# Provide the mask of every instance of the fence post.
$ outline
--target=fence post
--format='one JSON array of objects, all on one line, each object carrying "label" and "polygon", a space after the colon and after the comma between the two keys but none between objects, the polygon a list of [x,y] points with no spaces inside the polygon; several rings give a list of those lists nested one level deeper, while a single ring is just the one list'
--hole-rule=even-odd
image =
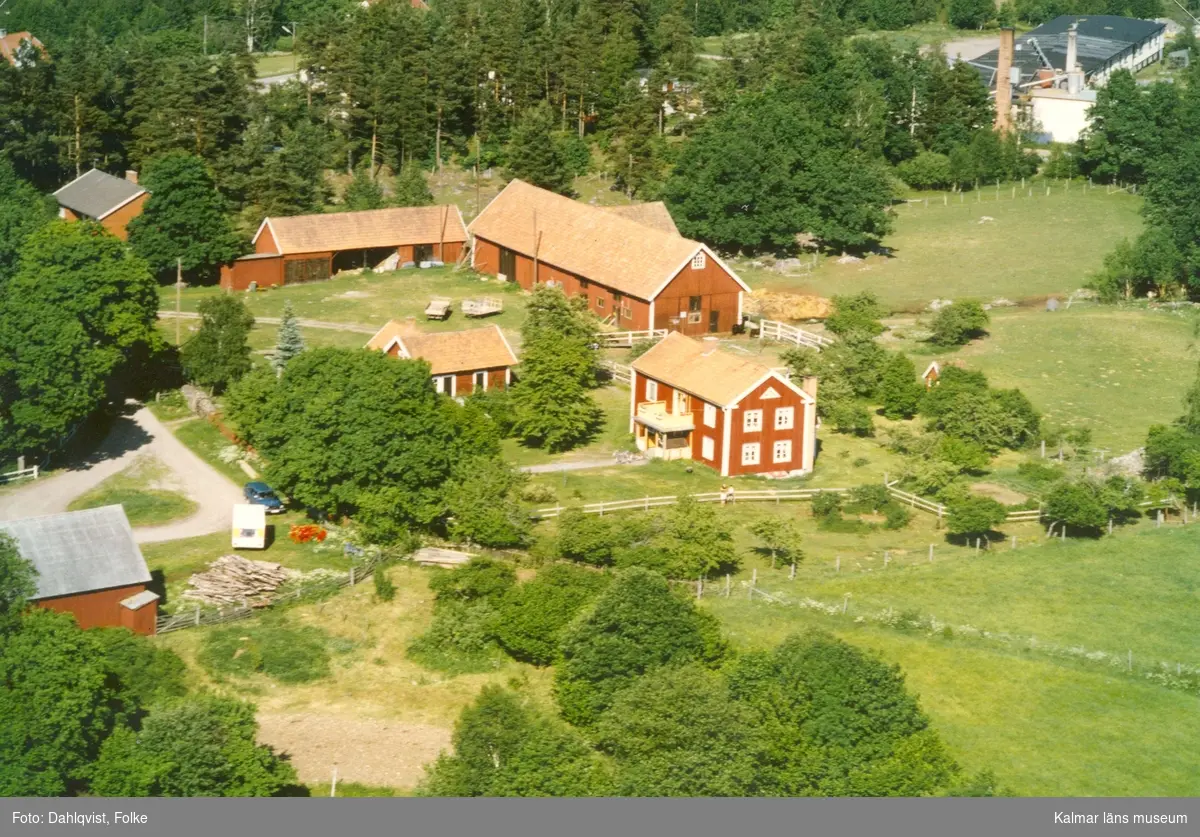
[{"label": "fence post", "polygon": [[36,481],[39,477],[39,473],[40,467],[36,463],[33,467],[33,476]]},{"label": "fence post", "polygon": [[1013,550],[1017,549],[1017,537],[1013,536],[1011,540],[1012,546],[1011,544],[1011,549],[1014,549]]},{"label": "fence post", "polygon": [[25,458],[23,454],[17,458],[16,468],[17,472],[23,472],[25,469]]},{"label": "fence post", "polygon": [[1128,655],[1127,659],[1128,659],[1127,667],[1129,671],[1132,671],[1132,652],[1130,648],[1128,651]]},{"label": "fence post", "polygon": [[885,550],[884,553],[884,566],[885,568],[889,565],[890,561],[890,555],[889,551]]},{"label": "fence post", "polygon": [[1160,508],[1157,513],[1156,528],[1160,528],[1162,524],[1163,520],[1163,512]]},{"label": "fence post", "polygon": [[752,569],[752,577],[750,586],[748,589],[748,599],[752,599],[754,591],[756,586],[757,574],[757,568]]},{"label": "fence post", "polygon": [[1040,446],[1040,454],[1041,458],[1045,459],[1045,440],[1042,440]]},{"label": "fence post", "polygon": [[796,563],[792,562],[789,576],[789,580],[794,580],[796,571]]},{"label": "fence post", "polygon": [[703,579],[702,577],[697,580],[696,596],[697,600],[701,600],[703,593]]},{"label": "fence post", "polygon": [[649,499],[647,495],[644,499],[644,510],[648,512],[649,506]]},{"label": "fence post", "polygon": [[349,576],[349,580],[350,586],[355,586],[355,567],[352,565],[350,569]]},{"label": "fence post", "polygon": [[1113,530],[1113,519],[1110,517],[1108,521],[1108,534],[1112,536]]},{"label": "fence post", "polygon": [[195,626],[199,626],[200,624],[201,613],[199,604],[195,607],[194,618],[194,622]]},{"label": "fence post", "polygon": [[842,612],[844,615],[847,611],[848,605],[849,594],[845,594],[843,598],[843,605]]},{"label": "fence post", "polygon": [[840,574],[840,556],[836,556],[835,561],[835,572]]}]

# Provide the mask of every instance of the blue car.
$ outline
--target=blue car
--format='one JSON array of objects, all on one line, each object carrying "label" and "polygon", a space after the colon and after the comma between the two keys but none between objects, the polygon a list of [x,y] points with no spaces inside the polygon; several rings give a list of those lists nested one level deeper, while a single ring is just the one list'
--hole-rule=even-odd
[{"label": "blue car", "polygon": [[268,514],[282,513],[285,506],[270,486],[260,481],[255,481],[245,484],[244,489],[244,496],[250,504],[264,506]]}]

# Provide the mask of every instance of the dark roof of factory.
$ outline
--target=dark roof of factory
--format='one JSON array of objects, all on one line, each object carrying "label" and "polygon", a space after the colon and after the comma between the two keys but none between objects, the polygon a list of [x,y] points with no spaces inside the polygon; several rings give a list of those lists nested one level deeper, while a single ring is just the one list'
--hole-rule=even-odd
[{"label": "dark roof of factory", "polygon": [[[1042,55],[1048,60],[1051,67],[1060,72],[1066,71],[1067,33],[1072,23],[1077,23],[1077,61],[1088,77],[1125,51],[1138,45],[1162,31],[1166,26],[1159,22],[1107,15],[1074,16],[1062,15],[1016,38],[1013,66],[1019,68],[1023,80],[1034,78],[1038,70],[1046,67]],[[998,50],[994,50],[968,62],[978,69],[988,87],[994,87],[994,77],[998,61]]]}]

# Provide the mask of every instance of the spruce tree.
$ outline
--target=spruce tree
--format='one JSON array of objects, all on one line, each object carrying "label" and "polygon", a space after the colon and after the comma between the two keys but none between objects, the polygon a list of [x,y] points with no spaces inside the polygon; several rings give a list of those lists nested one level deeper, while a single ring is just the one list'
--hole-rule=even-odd
[{"label": "spruce tree", "polygon": [[360,166],[355,172],[353,179],[347,186],[343,196],[343,207],[348,211],[356,211],[380,209],[386,204],[383,192],[378,183],[374,180],[366,167]]},{"label": "spruce tree", "polygon": [[281,374],[288,362],[305,349],[304,340],[290,300],[285,302],[280,325],[275,352],[272,362],[277,374]]},{"label": "spruce tree", "polygon": [[409,207],[428,206],[434,204],[434,199],[424,175],[422,168],[417,164],[410,162],[403,166],[395,177],[394,192],[391,202],[394,206]]},{"label": "spruce tree", "polygon": [[571,194],[571,177],[568,164],[555,138],[555,116],[546,103],[540,103],[528,111],[513,131],[507,149],[507,165],[504,174],[509,178],[518,178],[537,186],[566,195]]}]

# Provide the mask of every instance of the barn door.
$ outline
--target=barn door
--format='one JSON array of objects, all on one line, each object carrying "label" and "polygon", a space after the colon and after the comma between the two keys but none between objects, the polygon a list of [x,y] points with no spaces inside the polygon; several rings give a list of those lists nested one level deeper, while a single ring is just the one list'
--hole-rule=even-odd
[{"label": "barn door", "polygon": [[708,332],[711,333],[717,333],[719,330],[719,311],[715,309],[710,311],[709,315]]},{"label": "barn door", "polygon": [[509,281],[516,281],[516,256],[515,252],[503,247],[500,251],[499,262],[499,272]]}]

